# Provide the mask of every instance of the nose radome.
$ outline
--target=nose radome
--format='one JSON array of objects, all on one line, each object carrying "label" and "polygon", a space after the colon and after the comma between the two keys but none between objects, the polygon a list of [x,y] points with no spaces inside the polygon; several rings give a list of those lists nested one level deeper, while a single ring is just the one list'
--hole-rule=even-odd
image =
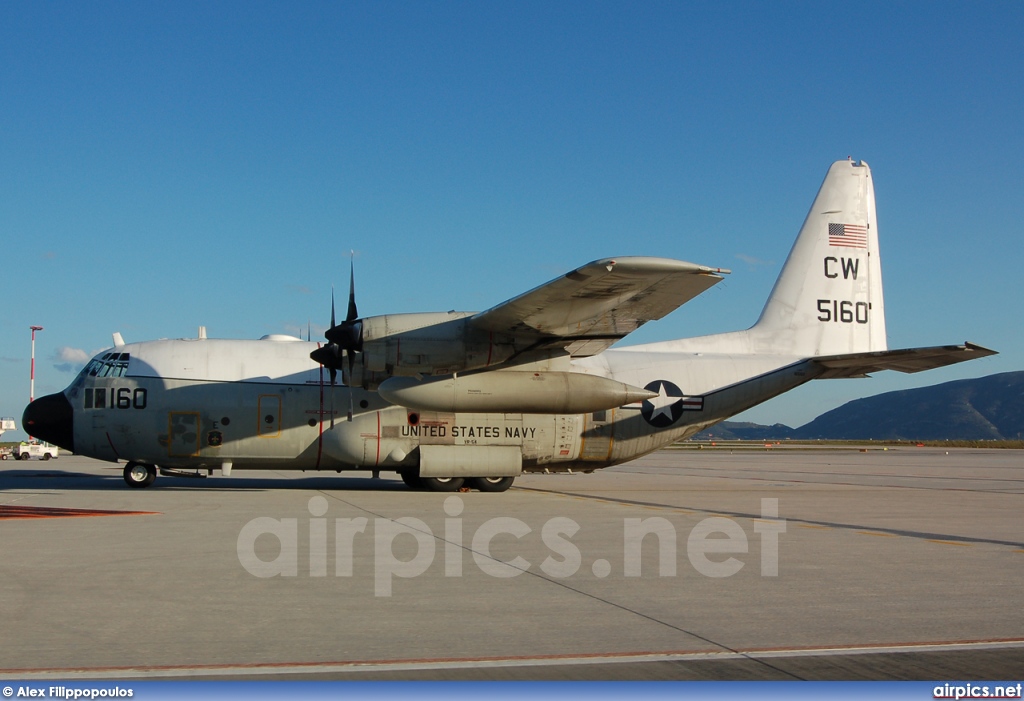
[{"label": "nose radome", "polygon": [[32,402],[26,407],[22,419],[23,428],[31,436],[56,445],[74,453],[73,410],[71,404],[63,393],[57,393],[42,397]]}]

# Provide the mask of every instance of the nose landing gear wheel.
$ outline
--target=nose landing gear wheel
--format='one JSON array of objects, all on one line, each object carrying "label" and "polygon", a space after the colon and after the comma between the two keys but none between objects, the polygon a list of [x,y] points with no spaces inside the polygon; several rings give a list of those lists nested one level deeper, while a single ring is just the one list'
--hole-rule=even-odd
[{"label": "nose landing gear wheel", "polygon": [[515,477],[482,477],[470,478],[466,480],[466,486],[484,492],[503,492],[509,489],[514,481]]},{"label": "nose landing gear wheel", "polygon": [[156,466],[130,462],[125,466],[123,474],[125,482],[131,487],[138,488],[144,488],[150,486],[155,480],[157,475]]}]

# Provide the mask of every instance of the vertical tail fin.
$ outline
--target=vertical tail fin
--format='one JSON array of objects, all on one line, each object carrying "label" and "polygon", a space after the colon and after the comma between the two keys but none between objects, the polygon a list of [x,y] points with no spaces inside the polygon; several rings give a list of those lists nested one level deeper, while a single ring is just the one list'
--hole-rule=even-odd
[{"label": "vertical tail fin", "polygon": [[870,170],[866,163],[847,160],[834,163],[830,168],[758,321],[749,332],[758,345],[769,344],[774,349],[808,357],[885,350],[887,346],[874,193]]}]

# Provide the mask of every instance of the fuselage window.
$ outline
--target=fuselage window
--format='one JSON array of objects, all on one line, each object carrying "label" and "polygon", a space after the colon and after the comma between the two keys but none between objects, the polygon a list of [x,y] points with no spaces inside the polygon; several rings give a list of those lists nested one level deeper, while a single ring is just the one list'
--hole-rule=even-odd
[{"label": "fuselage window", "polygon": [[93,388],[86,388],[84,391],[84,408],[88,409],[92,408],[93,402]]},{"label": "fuselage window", "polygon": [[94,408],[105,408],[106,404],[106,392],[105,388],[95,388],[94,397]]}]

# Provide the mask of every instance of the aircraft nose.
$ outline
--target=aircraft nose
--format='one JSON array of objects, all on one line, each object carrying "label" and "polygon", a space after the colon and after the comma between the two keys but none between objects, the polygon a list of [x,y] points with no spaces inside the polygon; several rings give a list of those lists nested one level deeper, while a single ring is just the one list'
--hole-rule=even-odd
[{"label": "aircraft nose", "polygon": [[63,393],[56,393],[36,399],[27,406],[22,417],[22,425],[24,430],[32,436],[54,444],[69,451],[74,453],[73,410],[71,404]]}]

